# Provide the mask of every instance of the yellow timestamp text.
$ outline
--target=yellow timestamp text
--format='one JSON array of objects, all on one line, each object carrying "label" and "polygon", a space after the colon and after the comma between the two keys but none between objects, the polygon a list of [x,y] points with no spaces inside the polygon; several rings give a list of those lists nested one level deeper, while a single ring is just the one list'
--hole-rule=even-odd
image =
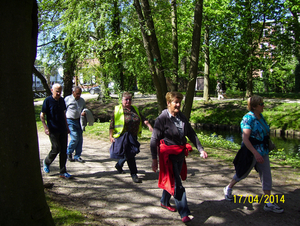
[{"label": "yellow timestamp text", "polygon": [[285,201],[284,195],[262,195],[261,197],[258,195],[245,195],[247,196],[239,195],[233,195],[234,199],[234,203],[269,203],[284,203]]}]

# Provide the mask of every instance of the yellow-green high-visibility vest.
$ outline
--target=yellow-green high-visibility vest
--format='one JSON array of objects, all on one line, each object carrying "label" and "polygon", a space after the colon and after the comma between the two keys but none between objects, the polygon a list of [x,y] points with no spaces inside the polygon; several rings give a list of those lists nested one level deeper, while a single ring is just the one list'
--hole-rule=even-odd
[{"label": "yellow-green high-visibility vest", "polygon": [[[124,128],[125,120],[123,108],[122,104],[115,106],[114,117],[114,132],[113,136],[114,138],[118,138],[122,133]],[[138,133],[139,138],[141,136],[142,128],[142,120],[141,118],[137,107],[132,105],[133,109],[134,108],[138,115],[140,119],[140,123]]]}]

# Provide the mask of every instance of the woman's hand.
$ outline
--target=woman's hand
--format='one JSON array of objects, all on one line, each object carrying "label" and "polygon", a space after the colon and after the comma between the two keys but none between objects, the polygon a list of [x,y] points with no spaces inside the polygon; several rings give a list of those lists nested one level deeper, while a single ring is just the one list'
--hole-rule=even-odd
[{"label": "woman's hand", "polygon": [[115,138],[114,137],[110,137],[110,139],[111,143],[115,142]]},{"label": "woman's hand", "polygon": [[157,159],[153,159],[152,162],[152,169],[155,173],[157,171],[158,167],[158,160]]},{"label": "woman's hand", "polygon": [[109,132],[109,136],[111,143],[115,142],[115,140],[113,136],[114,129],[110,129]]},{"label": "woman's hand", "polygon": [[200,156],[201,157],[205,159],[209,156],[207,154],[205,151],[201,151]]},{"label": "woman's hand", "polygon": [[263,162],[264,164],[264,160],[262,156],[256,151],[256,155],[255,153],[254,156],[257,162],[262,164]]}]

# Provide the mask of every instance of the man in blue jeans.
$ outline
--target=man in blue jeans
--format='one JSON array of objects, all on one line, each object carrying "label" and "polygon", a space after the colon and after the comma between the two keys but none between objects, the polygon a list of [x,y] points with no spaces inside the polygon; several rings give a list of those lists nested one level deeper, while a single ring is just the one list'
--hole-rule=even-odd
[{"label": "man in blue jeans", "polygon": [[[60,178],[71,179],[73,176],[66,172],[66,166],[67,156],[66,152],[68,135],[69,130],[67,125],[65,113],[66,109],[65,102],[61,96],[62,88],[60,84],[54,83],[51,90],[53,95],[46,98],[43,103],[42,110],[40,114],[40,118],[42,123],[44,127],[45,133],[49,136],[52,146],[51,150],[43,162],[43,169],[45,173],[50,173],[50,165],[55,159],[58,154],[59,154]],[[45,119],[45,115],[47,118],[47,125]]]},{"label": "man in blue jeans", "polygon": [[[82,92],[81,87],[77,86],[73,88],[73,90],[72,95],[65,97],[65,102],[67,110],[66,111],[66,116],[68,125],[70,132],[70,136],[71,140],[68,146],[67,150],[67,154],[68,160],[72,162],[76,161],[82,163],[86,162],[81,158],[81,157],[83,142],[83,138],[82,133],[83,133],[80,122],[80,117],[85,115],[86,113],[82,110],[84,109],[86,105],[84,99],[80,97]],[[72,153],[73,155],[74,149],[75,151],[74,160],[72,155]]]}]

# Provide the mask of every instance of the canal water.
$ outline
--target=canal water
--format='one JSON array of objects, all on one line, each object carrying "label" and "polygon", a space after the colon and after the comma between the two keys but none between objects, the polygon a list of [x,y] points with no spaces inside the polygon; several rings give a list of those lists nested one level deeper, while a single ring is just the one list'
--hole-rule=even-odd
[{"label": "canal water", "polygon": [[[284,137],[279,137],[271,136],[271,138],[277,149],[284,149],[284,152],[289,155],[295,156],[296,155],[300,155],[300,139],[298,138]],[[232,142],[239,144],[241,144],[242,140],[242,137],[240,132],[227,130],[215,130],[209,129],[211,130],[205,129],[201,129],[199,130],[195,130],[197,133],[204,132],[202,133],[208,136],[220,136],[220,135],[225,139]]]}]

